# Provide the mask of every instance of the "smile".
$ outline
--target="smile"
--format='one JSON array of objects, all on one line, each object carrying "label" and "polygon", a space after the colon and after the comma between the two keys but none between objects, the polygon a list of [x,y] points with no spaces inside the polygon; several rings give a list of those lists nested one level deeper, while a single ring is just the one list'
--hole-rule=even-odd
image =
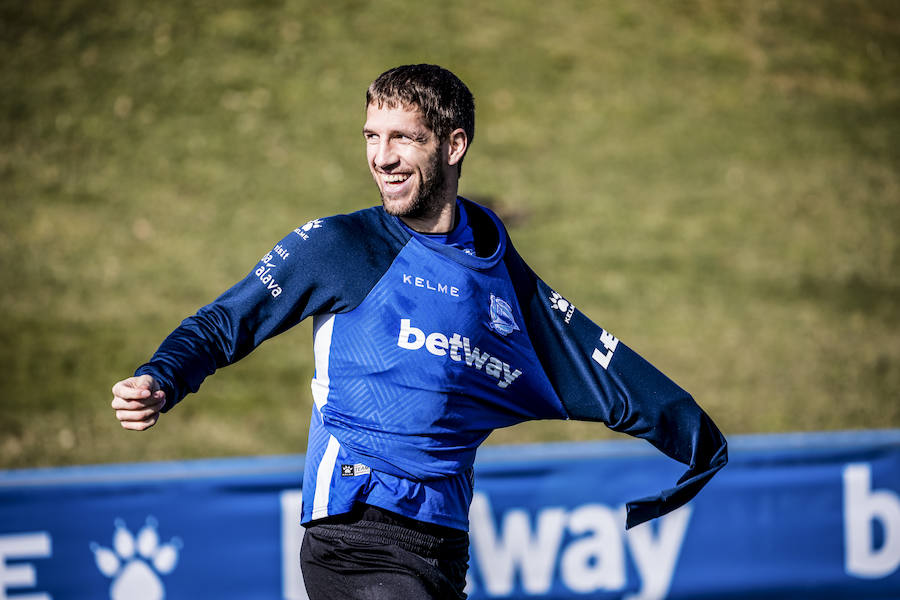
[{"label": "smile", "polygon": [[397,184],[405,182],[412,174],[381,174],[381,177],[384,182],[390,184]]}]

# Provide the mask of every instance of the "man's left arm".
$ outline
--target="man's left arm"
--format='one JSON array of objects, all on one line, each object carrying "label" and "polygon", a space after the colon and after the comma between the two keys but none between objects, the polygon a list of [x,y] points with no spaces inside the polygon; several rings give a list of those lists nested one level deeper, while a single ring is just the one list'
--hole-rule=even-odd
[{"label": "man's left arm", "polygon": [[510,245],[506,260],[531,339],[546,374],[571,419],[601,421],[611,429],[647,440],[668,456],[689,466],[674,487],[627,504],[627,528],[672,511],[689,501],[727,462],[727,442],[715,424],[688,393],[609,332],[595,324],[533,273]]}]

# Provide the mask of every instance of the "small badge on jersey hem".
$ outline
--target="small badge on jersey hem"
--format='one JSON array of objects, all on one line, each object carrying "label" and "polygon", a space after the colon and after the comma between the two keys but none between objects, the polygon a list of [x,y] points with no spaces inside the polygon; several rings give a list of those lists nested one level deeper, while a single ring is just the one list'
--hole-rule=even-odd
[{"label": "small badge on jersey hem", "polygon": [[349,477],[370,474],[371,470],[369,466],[359,463],[354,464],[341,464],[341,477]]},{"label": "small badge on jersey hem", "polygon": [[490,313],[491,321],[490,325],[491,329],[503,336],[506,336],[515,331],[520,330],[514,319],[512,308],[508,302],[492,294],[490,295]]}]

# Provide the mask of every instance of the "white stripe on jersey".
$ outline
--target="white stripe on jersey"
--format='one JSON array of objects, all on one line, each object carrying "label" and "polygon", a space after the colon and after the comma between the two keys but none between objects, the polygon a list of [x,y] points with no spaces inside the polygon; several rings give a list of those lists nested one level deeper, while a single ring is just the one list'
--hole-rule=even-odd
[{"label": "white stripe on jersey", "polygon": [[328,504],[330,496],[331,481],[340,447],[338,440],[332,435],[329,438],[328,444],[317,471],[315,491],[313,503],[312,518],[317,519],[328,516]]},{"label": "white stripe on jersey", "polygon": [[315,374],[311,384],[314,401],[317,408],[321,409],[326,404],[330,387],[329,368],[330,349],[334,324],[334,313],[325,315],[316,315],[313,322],[314,332],[314,344]]}]

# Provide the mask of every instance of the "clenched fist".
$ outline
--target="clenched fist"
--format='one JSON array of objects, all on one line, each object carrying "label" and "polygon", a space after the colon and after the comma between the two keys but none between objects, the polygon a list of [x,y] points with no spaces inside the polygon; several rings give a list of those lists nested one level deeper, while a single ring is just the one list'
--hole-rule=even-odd
[{"label": "clenched fist", "polygon": [[159,384],[148,374],[135,377],[131,377],[116,383],[112,388],[113,398],[111,405],[123,428],[141,431],[150,428],[157,422],[161,410],[165,404],[165,394],[160,388]]}]

